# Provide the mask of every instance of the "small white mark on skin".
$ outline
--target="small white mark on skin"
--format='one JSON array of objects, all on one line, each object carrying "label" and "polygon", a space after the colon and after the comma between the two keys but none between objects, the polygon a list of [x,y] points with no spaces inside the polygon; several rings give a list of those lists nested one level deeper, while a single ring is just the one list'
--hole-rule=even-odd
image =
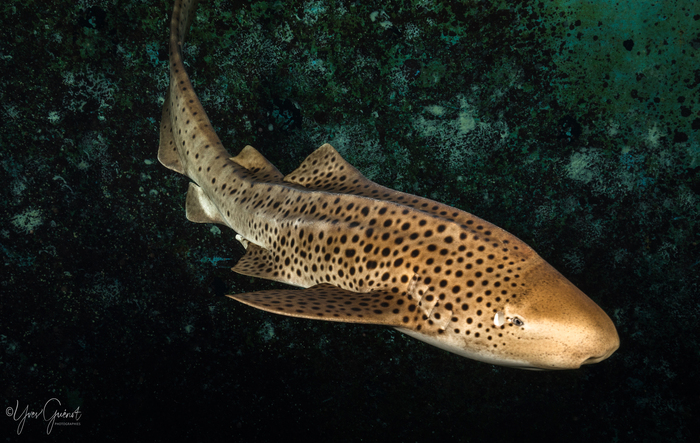
[{"label": "small white mark on skin", "polygon": [[248,240],[247,240],[240,235],[241,234],[236,234],[235,239],[241,243],[246,251],[247,249],[249,244]]},{"label": "small white mark on skin", "polygon": [[497,312],[494,318],[494,322],[495,326],[499,327],[503,325],[505,322],[505,313],[502,311],[498,311],[500,312]]}]

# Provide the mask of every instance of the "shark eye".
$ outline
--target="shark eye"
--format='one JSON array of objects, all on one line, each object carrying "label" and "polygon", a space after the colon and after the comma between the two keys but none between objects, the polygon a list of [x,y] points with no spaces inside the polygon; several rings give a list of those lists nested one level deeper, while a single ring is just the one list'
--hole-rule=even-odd
[{"label": "shark eye", "polygon": [[524,326],[524,322],[520,319],[517,317],[513,317],[512,320],[512,322],[514,325],[519,327]]}]

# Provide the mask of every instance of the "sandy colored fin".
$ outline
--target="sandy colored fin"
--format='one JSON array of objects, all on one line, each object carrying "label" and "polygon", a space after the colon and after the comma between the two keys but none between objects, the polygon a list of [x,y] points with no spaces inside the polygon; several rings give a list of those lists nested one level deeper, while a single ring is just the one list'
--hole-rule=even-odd
[{"label": "sandy colored fin", "polygon": [[246,145],[237,156],[231,158],[231,160],[257,175],[262,179],[268,179],[271,181],[276,181],[281,180],[283,176],[276,167],[272,164],[252,146]]},{"label": "sandy colored fin", "polygon": [[366,182],[377,185],[367,179],[355,168],[341,157],[340,155],[330,144],[326,143],[318,148],[304,160],[296,170],[284,177],[284,181],[300,185],[310,189],[323,190],[331,190],[341,193],[348,193],[352,194],[350,185],[354,183]]},{"label": "sandy colored fin", "polygon": [[158,159],[162,165],[179,173],[184,174],[184,169],[180,161],[173,135],[170,117],[170,103],[167,99],[163,107],[160,131],[160,139],[158,153]]},{"label": "sandy colored fin", "polygon": [[186,200],[186,216],[189,221],[200,223],[211,223],[226,224],[215,204],[207,197],[202,188],[195,184],[190,182]]},{"label": "sandy colored fin", "polygon": [[275,260],[273,255],[267,250],[253,243],[248,242],[246,249],[246,253],[236,264],[231,270],[240,274],[259,278],[277,281],[286,282],[286,279],[281,278],[278,271],[275,270]]},{"label": "sandy colored fin", "polygon": [[407,327],[409,321],[414,315],[409,312],[408,306],[400,296],[387,291],[380,290],[367,293],[358,293],[336,287],[329,284],[319,284],[306,289],[285,289],[260,291],[227,296],[248,305],[269,312],[294,317],[352,323],[360,323]]},{"label": "sandy colored fin", "polygon": [[463,225],[470,224],[483,224],[487,222],[471,214],[439,202],[394,190],[380,185],[366,178],[354,167],[344,159],[340,155],[330,144],[324,144],[306,158],[296,170],[284,177],[284,181],[297,184],[307,188],[329,192],[357,195],[400,204],[408,206],[434,216],[456,222]]},{"label": "sandy colored fin", "polygon": [[312,189],[338,193],[358,195],[389,201],[406,204],[408,199],[422,199],[415,196],[398,192],[380,185],[368,179],[353,166],[349,163],[329,144],[324,144],[307,157],[296,170],[284,177],[284,181],[294,183]]}]

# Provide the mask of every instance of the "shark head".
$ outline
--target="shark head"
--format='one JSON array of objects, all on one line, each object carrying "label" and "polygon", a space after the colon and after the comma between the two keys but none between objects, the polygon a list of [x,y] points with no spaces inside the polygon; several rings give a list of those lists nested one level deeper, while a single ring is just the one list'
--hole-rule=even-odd
[{"label": "shark head", "polygon": [[508,324],[508,338],[513,344],[509,353],[504,357],[514,362],[516,366],[533,369],[576,369],[582,365],[596,363],[608,358],[619,346],[619,337],[612,321],[601,308],[545,261],[541,259],[523,271],[523,278],[530,283],[521,288],[517,297],[504,306],[495,317],[495,322]]},{"label": "shark head", "polygon": [[[405,333],[454,353],[492,364],[534,370],[576,369],[583,365],[596,363],[606,359],[619,348],[619,338],[615,326],[607,314],[594,302],[544,260],[530,250],[529,257],[516,265],[503,283],[513,289],[506,298],[493,297],[500,291],[485,279],[481,287],[477,285],[461,297],[467,302],[462,307],[477,313],[477,318],[468,317],[464,326],[470,330],[466,335],[464,330],[445,328],[430,336],[419,336],[414,331],[400,329]],[[514,281],[510,286],[507,280]]]}]

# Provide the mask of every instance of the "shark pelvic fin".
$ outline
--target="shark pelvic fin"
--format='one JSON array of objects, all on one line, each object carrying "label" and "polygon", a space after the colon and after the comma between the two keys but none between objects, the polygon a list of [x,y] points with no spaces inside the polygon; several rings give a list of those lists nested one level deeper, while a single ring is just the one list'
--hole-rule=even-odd
[{"label": "shark pelvic fin", "polygon": [[409,311],[409,306],[399,294],[394,294],[389,291],[377,290],[366,293],[359,293],[339,288],[329,284],[319,284],[306,289],[285,289],[260,291],[227,296],[250,306],[272,313],[294,317],[351,323],[359,323],[385,325],[411,329],[416,313]]},{"label": "shark pelvic fin", "polygon": [[163,107],[160,131],[160,138],[158,154],[158,159],[162,165],[179,173],[184,174],[184,169],[181,163],[173,136],[170,115],[170,103],[167,97]]},{"label": "shark pelvic fin", "polygon": [[275,166],[271,163],[258,151],[250,145],[246,145],[237,156],[231,158],[230,160],[242,166],[251,172],[262,176],[261,178],[267,179],[271,181],[276,181],[281,180],[283,176]]},{"label": "shark pelvic fin", "polygon": [[216,223],[226,225],[224,220],[216,206],[204,192],[202,188],[195,184],[190,182],[186,200],[186,216],[188,220],[197,223]]},{"label": "shark pelvic fin", "polygon": [[231,270],[235,272],[244,275],[277,281],[286,282],[285,276],[281,276],[279,271],[274,271],[278,267],[271,252],[245,239],[242,238],[238,240],[243,244],[246,249],[246,253],[236,264]]}]

